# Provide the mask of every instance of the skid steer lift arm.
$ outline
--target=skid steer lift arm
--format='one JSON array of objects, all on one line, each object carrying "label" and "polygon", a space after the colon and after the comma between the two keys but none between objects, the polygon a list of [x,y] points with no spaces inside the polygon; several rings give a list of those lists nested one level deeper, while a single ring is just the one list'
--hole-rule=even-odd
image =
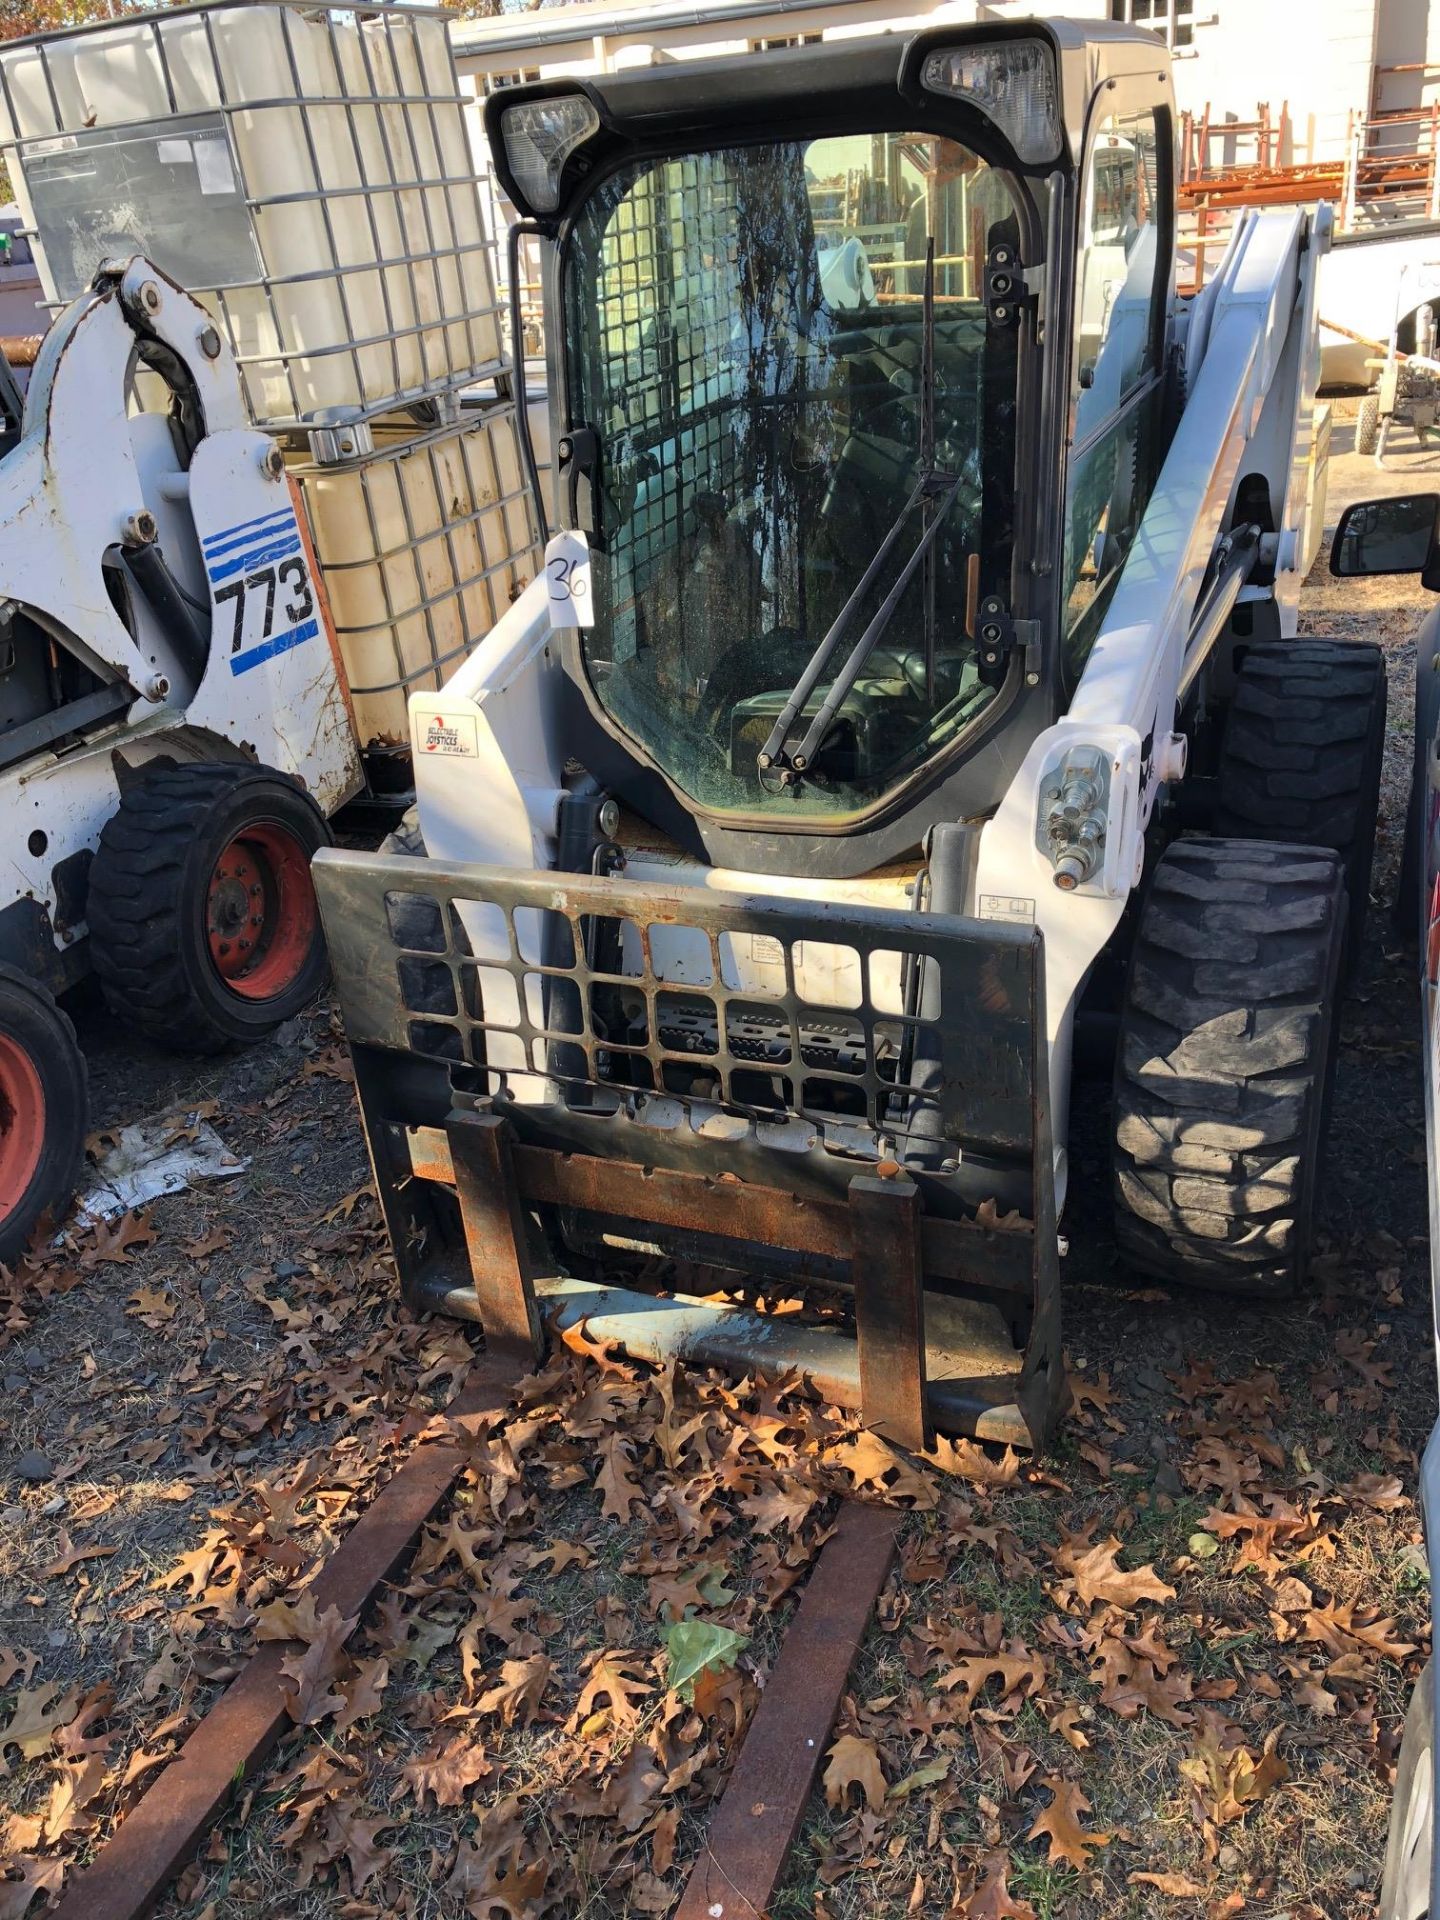
[{"label": "skid steer lift arm", "polygon": [[[98,271],[92,290],[61,313],[39,351],[26,398],[23,437],[0,466],[0,550],[4,555],[3,588],[8,599],[23,604],[104,683],[111,708],[140,699],[155,704],[194,688],[203,671],[207,631],[199,631],[168,576],[142,471],[142,450],[168,430],[190,436],[191,448],[176,448],[171,463],[177,472],[199,438],[246,425],[233,359],[204,310],[147,261],[139,258]],[[128,413],[127,398],[137,365],[159,368],[177,396],[176,418]],[[106,580],[106,558],[120,558],[140,590],[131,625],[121,618]]]}]

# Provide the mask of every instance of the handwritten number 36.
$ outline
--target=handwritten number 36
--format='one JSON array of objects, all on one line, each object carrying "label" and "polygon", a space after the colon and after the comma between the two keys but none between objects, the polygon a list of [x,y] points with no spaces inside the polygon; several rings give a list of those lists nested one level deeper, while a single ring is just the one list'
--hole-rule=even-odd
[{"label": "handwritten number 36", "polygon": [[561,555],[554,558],[549,562],[550,598],[562,601],[583,599],[588,591],[588,583],[582,568],[582,562],[575,558]]}]

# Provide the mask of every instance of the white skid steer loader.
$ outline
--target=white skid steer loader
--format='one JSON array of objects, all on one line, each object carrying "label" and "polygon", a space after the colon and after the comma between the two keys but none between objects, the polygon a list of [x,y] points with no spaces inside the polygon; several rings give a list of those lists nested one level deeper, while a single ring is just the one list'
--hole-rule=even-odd
[{"label": "white skid steer loader", "polygon": [[[492,1344],[538,1353],[547,1315],[650,1359],[801,1373],[908,1445],[945,1430],[1039,1445],[1062,1401],[1057,1247],[1077,1013],[1108,1015],[1114,1043],[1114,1195],[1120,1247],[1139,1269],[1225,1295],[1280,1295],[1303,1281],[1312,1232],[1344,956],[1365,912],[1385,714],[1379,650],[1297,637],[1299,587],[1318,540],[1316,279],[1330,214],[1294,208],[1241,217],[1221,270],[1191,302],[1174,296],[1174,111],[1168,57],[1150,34],[1117,25],[1023,21],[518,87],[486,103],[496,169],[544,251],[556,477],[546,569],[441,692],[411,699],[422,859],[322,851],[314,866],[382,1203],[409,1298],[481,1321]],[[843,277],[823,268],[853,238],[866,257]]]},{"label": "white skid steer loader", "polygon": [[329,836],[325,818],[362,784],[358,753],[335,642],[304,519],[277,445],[247,424],[234,358],[207,312],[147,260],[105,266],[47,334],[30,379],[19,438],[0,462],[0,1131],[0,1260],[16,1256],[44,1211],[65,1200],[75,1180],[85,1128],[85,1068],[70,1024],[52,998],[94,965],[115,1015],[160,1042],[204,1052],[267,1033],[307,1003],[324,981],[326,960],[308,862]]}]

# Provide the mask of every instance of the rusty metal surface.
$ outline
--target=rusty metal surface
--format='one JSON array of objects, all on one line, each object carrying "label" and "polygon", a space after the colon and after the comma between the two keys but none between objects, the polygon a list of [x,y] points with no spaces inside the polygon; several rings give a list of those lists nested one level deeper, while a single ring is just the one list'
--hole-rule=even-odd
[{"label": "rusty metal surface", "polygon": [[[495,1113],[513,1128],[513,1191],[539,1214],[536,1260],[550,1273],[599,1246],[726,1264],[772,1286],[801,1275],[829,1285],[854,1284],[849,1184],[892,1158],[919,1189],[923,1286],[994,1309],[1006,1352],[996,1355],[990,1329],[962,1330],[953,1366],[940,1368],[943,1413],[910,1391],[909,1432],[929,1413],[947,1429],[1041,1446],[1058,1416],[1063,1387],[1042,946],[1034,930],[1003,923],[554,872],[528,872],[324,850],[313,864],[380,1200],[407,1299],[474,1317],[474,1267],[445,1130],[459,1113]],[[856,1006],[809,1006],[801,991],[811,947],[849,952]],[[758,1362],[736,1348],[742,1323],[733,1319],[698,1334],[692,1357],[747,1373]],[[868,1421],[854,1341],[827,1344],[824,1375]],[[774,994],[739,984],[736,955],[764,949]],[[898,965],[918,987],[894,1014],[875,983]],[[684,937],[685,982],[667,977],[659,930]],[[631,1304],[613,1338],[631,1350],[649,1309]],[[482,1274],[492,1255],[494,1213],[479,1236]],[[723,1242],[710,1258],[685,1239],[702,1233]],[[673,1322],[651,1344],[676,1344]],[[466,1202],[474,1236],[478,1195]]]},{"label": "rusty metal surface", "polygon": [[0,351],[11,367],[30,368],[34,365],[44,338],[42,333],[22,335],[0,336]]},{"label": "rusty metal surface", "polygon": [[447,1118],[447,1134],[479,1314],[489,1348],[526,1368],[543,1355],[543,1337],[535,1301],[527,1228],[512,1159],[510,1127],[495,1114],[456,1111]]},{"label": "rusty metal surface", "polygon": [[[283,1704],[282,1662],[298,1650],[298,1642],[266,1644],[256,1653],[107,1841],[94,1861],[70,1882],[51,1920],[140,1920],[152,1911],[171,1879],[190,1860],[239,1787],[259,1769],[291,1722]],[[411,1549],[420,1528],[446,1494],[463,1465],[463,1451],[450,1441],[422,1442],[384,1486],[309,1586],[318,1613],[335,1606],[344,1618],[358,1617]],[[495,1360],[482,1364],[481,1377],[446,1408],[452,1418],[463,1419],[504,1407],[517,1374],[513,1365]]]},{"label": "rusty metal surface", "polygon": [[[716,1178],[528,1146],[515,1146],[511,1154],[520,1191],[527,1200],[699,1232],[722,1232],[784,1250],[848,1262],[852,1243],[848,1204],[736,1179]],[[1031,1224],[1021,1219],[1003,1229],[982,1226],[972,1220],[924,1215],[921,1222],[924,1266],[928,1279],[960,1281],[978,1289],[1029,1297],[1033,1290]],[[418,1127],[408,1131],[410,1168],[418,1178],[454,1186],[455,1176],[448,1139],[441,1129]]]},{"label": "rusty metal surface", "polygon": [[893,1510],[846,1503],[811,1575],[675,1915],[673,1920],[764,1920],[823,1759],[848,1674],[871,1611],[891,1567],[902,1516]]},{"label": "rusty metal surface", "polygon": [[[753,1083],[778,1074],[790,1083],[789,1112],[847,1137],[867,1127],[951,1150],[1028,1158],[1033,1137],[1035,1001],[1042,943],[1033,926],[596,876],[413,860],[326,848],[312,867],[351,1042],[427,1057],[478,1076],[482,1094],[503,1094],[538,1074],[549,1075],[577,1125],[585,1119],[599,1141],[640,1094],[661,1097],[683,1109],[720,1107],[763,1125],[775,1120],[774,1102],[758,1099]],[[854,1007],[807,1003],[800,988],[807,942],[852,954],[860,983]],[[878,989],[876,971],[887,954],[925,971],[924,1001],[944,1014],[896,1011]],[[684,928],[698,955],[682,982],[657,967],[651,930]],[[778,956],[784,984],[741,984],[738,941],[751,953],[757,938]],[[542,1110],[521,1099],[513,1110],[518,1133]],[[626,930],[623,945],[597,937],[597,926]]]},{"label": "rusty metal surface", "polygon": [[852,1180],[849,1192],[853,1250],[851,1266],[861,1403],[866,1423],[885,1438],[920,1452],[931,1440],[926,1388],[927,1357],[924,1318],[924,1275],[919,1194],[911,1180],[861,1177]]}]

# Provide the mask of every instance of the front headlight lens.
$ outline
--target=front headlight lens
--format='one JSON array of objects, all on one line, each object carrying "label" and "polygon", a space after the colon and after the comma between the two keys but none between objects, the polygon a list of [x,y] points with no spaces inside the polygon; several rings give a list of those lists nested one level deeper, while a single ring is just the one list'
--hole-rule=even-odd
[{"label": "front headlight lens", "polygon": [[600,123],[596,109],[585,95],[571,94],[550,99],[522,102],[506,109],[501,116],[501,132],[507,163],[520,194],[530,208],[537,213],[553,212],[559,207],[561,174],[569,156],[598,130]]},{"label": "front headlight lens", "polygon": [[1059,157],[1062,144],[1057,75],[1052,49],[1040,40],[1017,39],[986,47],[962,47],[931,52],[925,60],[920,80],[927,91],[966,98],[987,115],[1007,139],[1019,160],[1036,165]]}]

